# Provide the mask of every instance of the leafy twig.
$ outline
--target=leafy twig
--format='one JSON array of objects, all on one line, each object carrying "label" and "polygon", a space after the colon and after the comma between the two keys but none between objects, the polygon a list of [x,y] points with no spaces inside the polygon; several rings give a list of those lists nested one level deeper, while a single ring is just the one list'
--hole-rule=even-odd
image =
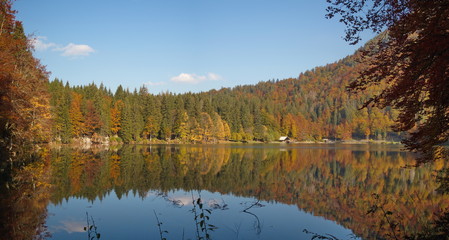
[{"label": "leafy twig", "polygon": [[[197,239],[199,240],[203,239],[210,240],[211,238],[209,231],[213,231],[218,228],[217,227],[209,223],[208,222],[210,218],[210,216],[212,212],[210,209],[205,209],[201,199],[200,193],[198,199],[195,200],[192,193],[193,206],[192,213],[193,211],[197,230]],[[204,232],[204,236],[200,236],[199,228],[200,229],[203,234]],[[197,212],[196,206],[198,206],[198,210]]]},{"label": "leafy twig", "polygon": [[161,223],[157,215],[155,210],[153,210],[155,217],[157,221],[158,231],[159,229],[160,239],[163,240],[168,240],[164,237],[163,236],[164,233],[168,233],[169,232],[164,230],[164,232],[161,227],[162,223],[162,221]]},{"label": "leafy twig", "polygon": [[87,231],[88,235],[88,240],[100,239],[101,235],[101,234],[97,232],[97,227],[94,220],[92,216],[91,217],[92,225],[90,224],[88,212],[86,212],[87,226],[88,227],[84,227],[84,231]]}]

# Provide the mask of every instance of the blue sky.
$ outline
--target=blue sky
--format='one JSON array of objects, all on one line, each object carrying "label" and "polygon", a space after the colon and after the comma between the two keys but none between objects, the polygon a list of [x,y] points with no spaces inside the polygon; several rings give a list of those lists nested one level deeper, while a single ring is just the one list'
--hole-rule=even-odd
[{"label": "blue sky", "polygon": [[[297,77],[301,72],[333,62],[354,52],[361,44],[352,46],[343,40],[344,26],[335,19],[325,19],[326,0],[269,1],[259,0],[222,1],[218,0],[168,0],[164,1],[136,0],[119,1],[109,0],[15,0],[14,9],[18,10],[17,19],[23,21],[26,33],[34,36],[35,54],[51,73],[51,79],[56,77],[73,85],[83,85],[91,83],[102,83],[114,91],[119,84],[132,90],[146,84],[151,93],[159,93],[167,90],[175,93],[207,91],[213,88],[230,87],[243,84],[254,84],[260,81]],[[367,33],[364,38],[365,42],[375,35]]]}]

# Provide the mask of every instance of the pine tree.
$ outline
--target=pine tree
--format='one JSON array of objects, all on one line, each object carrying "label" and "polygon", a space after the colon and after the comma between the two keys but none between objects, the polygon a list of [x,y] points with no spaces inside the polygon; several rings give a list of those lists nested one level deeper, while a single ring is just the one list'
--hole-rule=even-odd
[{"label": "pine tree", "polygon": [[69,86],[64,86],[63,82],[58,79],[54,79],[49,85],[49,90],[51,97],[50,101],[52,120],[53,118],[52,131],[53,137],[54,139],[63,143],[68,143],[72,137],[70,115],[69,117],[70,102],[71,104],[70,95],[71,97]]},{"label": "pine tree", "polygon": [[120,137],[125,143],[130,143],[133,139],[133,124],[132,107],[131,109],[130,104],[129,97],[126,97],[124,101],[123,107],[121,113],[121,125],[120,129],[118,133]]},{"label": "pine tree", "polygon": [[161,108],[162,120],[160,130],[160,137],[163,139],[171,139],[172,137],[173,132],[174,118],[175,108],[173,96],[167,93],[162,96],[162,104]]}]

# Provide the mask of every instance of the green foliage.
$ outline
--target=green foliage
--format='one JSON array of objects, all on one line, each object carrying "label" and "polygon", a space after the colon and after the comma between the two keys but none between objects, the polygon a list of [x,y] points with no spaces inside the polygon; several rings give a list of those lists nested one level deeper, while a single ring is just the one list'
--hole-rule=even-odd
[{"label": "green foliage", "polygon": [[195,223],[197,238],[199,240],[208,240],[212,239],[210,233],[211,232],[217,229],[217,227],[212,224],[209,223],[210,217],[212,211],[209,209],[204,208],[204,205],[201,199],[201,195],[196,199],[194,199],[193,194],[192,192],[192,201],[193,207],[191,211],[194,215],[194,219]]},{"label": "green foliage", "polygon": [[52,119],[53,117],[52,133],[55,139],[64,143],[69,143],[72,136],[71,128],[72,128],[70,119],[69,114],[70,105],[71,101],[70,89],[66,86],[64,86],[63,82],[58,79],[53,80],[49,85],[49,90],[52,94],[51,95],[50,103],[53,107],[51,109]]}]

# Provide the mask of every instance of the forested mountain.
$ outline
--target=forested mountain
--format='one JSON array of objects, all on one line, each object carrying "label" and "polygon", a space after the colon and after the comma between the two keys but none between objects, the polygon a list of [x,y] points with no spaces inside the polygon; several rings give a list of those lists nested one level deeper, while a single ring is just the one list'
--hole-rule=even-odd
[{"label": "forested mountain", "polygon": [[198,93],[173,94],[168,92],[155,95],[150,93],[146,87],[131,91],[120,86],[113,92],[102,85],[72,86],[58,79],[48,82],[48,75],[45,69],[33,55],[31,43],[24,33],[21,22],[17,21],[10,1],[4,1],[0,6],[2,27],[0,33],[0,144],[2,148],[11,150],[12,146],[22,146],[28,143],[52,141],[66,143],[85,137],[91,138],[93,142],[105,142],[107,137],[116,142],[157,142],[161,141],[184,142],[215,142],[224,140],[241,141],[273,141],[284,135],[298,141],[320,141],[324,139],[384,139],[399,138],[389,128],[397,114],[389,108],[382,110],[375,108],[358,109],[370,96],[351,96],[346,90],[346,86],[356,78],[357,74],[364,66],[355,62],[362,53],[358,52],[337,62],[302,73],[296,78],[262,82],[255,85],[240,86]]},{"label": "forested mountain", "polygon": [[361,52],[356,53],[341,60],[300,74],[298,78],[261,82],[255,85],[246,85],[199,93],[172,94],[172,93],[150,94],[145,86],[137,90],[131,91],[119,86],[114,94],[102,84],[98,86],[94,84],[73,87],[57,79],[49,83],[53,121],[53,139],[67,144],[74,138],[91,137],[94,142],[101,142],[103,137],[110,136],[113,141],[134,142],[153,142],[158,140],[184,142],[215,142],[221,140],[244,141],[269,141],[276,140],[281,136],[288,136],[293,139],[303,141],[320,141],[325,138],[346,140],[351,139],[391,139],[399,136],[389,129],[397,113],[389,108],[381,110],[376,108],[358,109],[370,96],[364,95],[358,96],[350,95],[346,90],[346,86],[357,77],[357,72],[364,66],[356,61]]}]

